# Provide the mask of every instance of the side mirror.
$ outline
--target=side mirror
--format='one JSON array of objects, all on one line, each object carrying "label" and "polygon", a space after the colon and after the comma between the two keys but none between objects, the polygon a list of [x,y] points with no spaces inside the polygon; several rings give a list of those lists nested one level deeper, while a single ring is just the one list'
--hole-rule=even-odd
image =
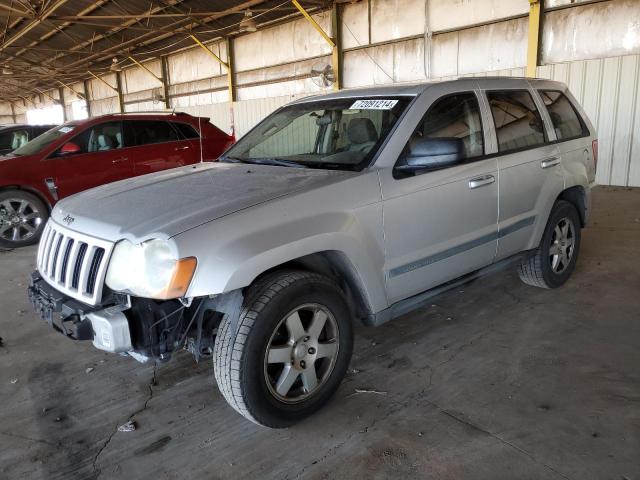
[{"label": "side mirror", "polygon": [[61,147],[58,153],[59,155],[64,156],[66,155],[80,153],[81,149],[77,144],[72,142],[68,142]]},{"label": "side mirror", "polygon": [[433,170],[454,165],[464,158],[464,145],[461,139],[454,137],[444,137],[440,138],[421,138],[411,142],[409,153],[405,156],[400,164],[395,169],[405,172],[414,172],[422,170]]}]

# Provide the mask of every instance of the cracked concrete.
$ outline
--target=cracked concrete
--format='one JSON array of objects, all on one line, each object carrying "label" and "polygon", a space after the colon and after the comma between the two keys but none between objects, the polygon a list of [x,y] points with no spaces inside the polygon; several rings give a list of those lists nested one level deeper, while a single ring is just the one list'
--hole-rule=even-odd
[{"label": "cracked concrete", "polygon": [[[569,284],[558,290],[542,290],[523,285],[512,271],[485,278],[433,300],[434,304],[376,329],[357,328],[354,361],[333,402],[312,418],[288,430],[266,430],[247,422],[228,407],[216,389],[210,362],[195,364],[188,354],[177,355],[171,362],[156,367],[96,351],[90,344],[72,342],[51,331],[32,314],[24,292],[36,250],[32,248],[1,253],[0,260],[0,338],[0,479],[172,479],[187,478],[326,479],[361,478],[510,479],[640,479],[640,218],[640,189],[604,188],[596,190],[593,220],[584,232],[580,262]],[[132,432],[117,432],[117,426],[134,419],[138,428]],[[386,395],[353,394],[357,388],[384,391]]]}]

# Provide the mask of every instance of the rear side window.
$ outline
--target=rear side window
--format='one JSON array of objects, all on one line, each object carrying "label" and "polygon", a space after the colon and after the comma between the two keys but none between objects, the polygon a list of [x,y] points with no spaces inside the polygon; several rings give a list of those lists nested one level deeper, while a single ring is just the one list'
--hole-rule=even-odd
[{"label": "rear side window", "polygon": [[470,93],[460,93],[444,97],[436,101],[428,110],[410,142],[420,138],[456,138],[461,140],[463,145],[464,159],[468,160],[484,155],[484,140],[479,105],[475,94]]},{"label": "rear side window", "polygon": [[185,139],[195,139],[199,138],[198,132],[190,125],[183,123],[171,123],[180,133]]},{"label": "rear side window", "polygon": [[501,153],[526,149],[544,144],[546,140],[541,116],[535,105],[532,97],[528,91],[497,91],[487,92],[487,96],[490,106],[495,126],[499,149]]},{"label": "rear side window", "polygon": [[559,91],[539,91],[548,111],[558,140],[563,140],[585,136],[589,135],[589,133],[572,105],[566,96]]},{"label": "rear side window", "polygon": [[130,120],[125,122],[126,146],[138,146],[176,141],[180,140],[177,132],[169,122],[148,120]]},{"label": "rear side window", "polygon": [[28,130],[16,130],[14,131],[7,132],[0,134],[0,149],[11,149],[13,150],[21,147],[26,144],[29,140]]}]

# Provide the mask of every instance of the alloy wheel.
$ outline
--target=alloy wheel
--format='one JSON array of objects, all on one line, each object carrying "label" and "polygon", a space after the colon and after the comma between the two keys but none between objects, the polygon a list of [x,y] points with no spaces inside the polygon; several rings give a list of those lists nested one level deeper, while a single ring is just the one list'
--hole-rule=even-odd
[{"label": "alloy wheel", "polygon": [[551,264],[551,268],[554,273],[559,274],[563,272],[569,265],[574,252],[575,238],[575,231],[572,221],[568,218],[564,217],[555,226],[552,236],[551,244],[549,250],[549,259]]},{"label": "alloy wheel", "polygon": [[43,220],[42,214],[37,207],[27,200],[18,198],[9,198],[0,202],[0,238],[13,242],[21,242],[27,240],[36,234]]},{"label": "alloy wheel", "polygon": [[325,306],[318,304],[306,304],[298,307],[287,314],[278,324],[269,341],[264,357],[264,372],[266,383],[272,395],[279,400],[286,403],[296,403],[304,400],[318,391],[330,376],[338,357],[339,343],[339,330],[334,316]]}]

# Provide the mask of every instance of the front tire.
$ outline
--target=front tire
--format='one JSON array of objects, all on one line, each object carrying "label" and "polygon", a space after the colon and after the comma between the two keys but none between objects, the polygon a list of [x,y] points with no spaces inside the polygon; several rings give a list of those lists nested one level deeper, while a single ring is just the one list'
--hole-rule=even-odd
[{"label": "front tire", "polygon": [[47,207],[37,196],[22,190],[0,191],[0,248],[18,248],[34,244],[39,241],[49,215]]},{"label": "front tire", "polygon": [[287,427],[311,415],[329,401],[346,373],[353,349],[353,336],[350,312],[341,289],[331,280],[318,274],[299,271],[288,271],[267,275],[248,290],[237,324],[227,316],[222,322],[217,335],[214,350],[214,370],[219,389],[229,404],[242,415],[257,424],[274,428]]},{"label": "front tire", "polygon": [[518,272],[521,280],[528,285],[544,288],[558,288],[566,282],[574,270],[579,251],[581,238],[581,227],[579,214],[574,205],[566,201],[560,200],[555,203],[552,209],[539,246],[534,255],[524,261],[519,265]]}]

